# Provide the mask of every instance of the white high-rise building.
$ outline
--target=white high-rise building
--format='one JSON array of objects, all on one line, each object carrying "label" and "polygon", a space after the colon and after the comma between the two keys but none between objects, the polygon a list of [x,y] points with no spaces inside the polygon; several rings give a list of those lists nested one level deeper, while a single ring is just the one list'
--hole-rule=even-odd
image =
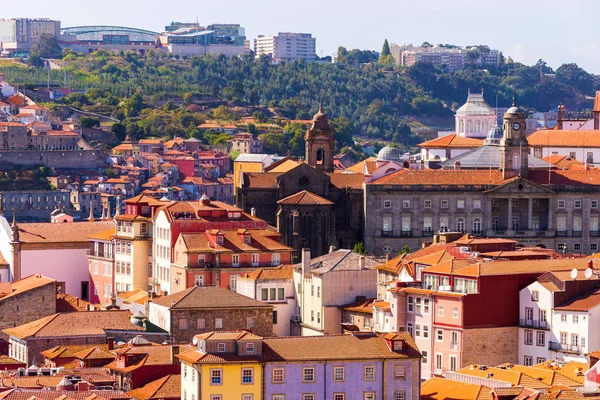
[{"label": "white high-rise building", "polygon": [[305,33],[284,33],[280,32],[277,36],[267,36],[259,35],[254,42],[254,49],[256,57],[264,55],[270,56],[273,60],[282,61],[290,61],[298,59],[303,59],[307,61],[316,59],[316,38],[313,38],[311,34]]}]

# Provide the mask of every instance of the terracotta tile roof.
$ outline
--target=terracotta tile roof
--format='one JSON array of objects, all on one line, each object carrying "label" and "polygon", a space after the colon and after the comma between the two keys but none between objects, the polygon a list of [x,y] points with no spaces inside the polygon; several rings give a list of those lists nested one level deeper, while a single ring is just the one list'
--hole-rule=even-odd
[{"label": "terracotta tile roof", "polygon": [[129,143],[125,143],[118,145],[113,148],[113,151],[124,151],[133,150],[133,145]]},{"label": "terracotta tile roof", "polygon": [[373,313],[373,304],[377,299],[361,299],[349,304],[343,305],[342,304],[341,308],[347,311],[364,313],[371,314]]},{"label": "terracotta tile roof", "polygon": [[276,162],[265,168],[264,172],[279,172],[281,173],[286,172],[296,167],[302,163],[287,157],[283,159]]},{"label": "terracotta tile roof", "polygon": [[132,397],[132,398],[140,400],[167,399],[180,399],[181,395],[181,375],[175,375],[171,374],[149,383],[141,387],[126,393]]},{"label": "terracotta tile roof", "polygon": [[[173,364],[172,359],[172,345],[147,345],[145,346],[139,346],[127,347],[116,350],[114,353],[137,357],[136,358],[133,363],[125,367],[118,367],[116,360],[105,366],[107,369],[120,372],[131,372],[143,366],[152,366],[169,365]],[[195,347],[191,345],[179,345],[180,352],[186,352]]]},{"label": "terracotta tile roof", "polygon": [[542,129],[533,133],[527,137],[528,142],[530,146],[555,147],[564,147],[568,148],[583,147],[600,147],[600,132],[595,130],[546,130]]},{"label": "terracotta tile roof", "polygon": [[153,303],[173,310],[184,309],[196,309],[235,308],[272,308],[272,306],[217,286],[196,286],[168,296],[164,296],[153,301]]},{"label": "terracotta tile roof", "polygon": [[516,246],[517,241],[509,239],[499,238],[481,238],[473,237],[466,235],[451,243],[457,246],[479,245],[486,244],[515,244]]},{"label": "terracotta tile roof", "polygon": [[376,266],[376,269],[389,272],[396,274],[400,274],[399,273],[403,264],[403,260],[407,254],[405,253],[402,254],[391,259],[380,265]]},{"label": "terracotta tile roof", "polygon": [[88,311],[84,312],[58,313],[12,328],[6,329],[2,331],[8,335],[23,339],[31,337],[51,337],[74,336],[104,335],[106,330],[142,331],[143,329],[131,323],[129,311]]},{"label": "terracotta tile roof", "polygon": [[241,356],[236,353],[202,353],[197,350],[192,350],[179,354],[178,358],[193,364],[224,364],[231,363],[238,364],[245,363],[256,364],[262,362],[262,357],[257,355],[249,356]]},{"label": "terracotta tile roof", "polygon": [[532,170],[529,171],[529,180],[537,183],[544,184],[567,185],[600,185],[600,169],[581,170],[573,169],[567,170],[554,170],[550,171]]},{"label": "terracotta tile roof", "polygon": [[421,399],[426,400],[447,400],[451,399],[472,400],[493,400],[492,389],[481,385],[477,385],[448,380],[441,378],[432,378],[421,384]]},{"label": "terracotta tile roof", "polygon": [[390,303],[386,301],[376,301],[373,303],[373,307],[374,307],[381,310],[386,312],[389,311],[390,311]]},{"label": "terracotta tile roof", "polygon": [[114,222],[107,222],[99,221],[89,222],[84,222],[62,223],[59,224],[53,223],[22,223],[18,224],[19,232],[19,240],[23,243],[89,243],[89,237],[95,234],[106,230],[114,226]]},{"label": "terracotta tile roof", "polygon": [[[589,369],[589,365],[586,363],[572,361],[565,364],[561,363],[557,363],[552,361],[546,361],[546,362],[539,364],[534,365],[533,368],[544,369],[550,370],[582,385],[584,384],[584,373]],[[594,353],[590,353],[591,356]]]},{"label": "terracotta tile roof", "polygon": [[140,139],[138,142],[138,144],[158,144],[162,143],[162,139]]},{"label": "terracotta tile roof", "polygon": [[348,188],[357,189],[362,189],[365,179],[363,173],[326,173],[331,179],[331,185],[337,188],[342,189]]},{"label": "terracotta tile roof", "polygon": [[[331,272],[351,270],[365,270],[374,269],[380,264],[380,260],[370,256],[363,256],[347,249],[342,249],[329,253],[310,259],[311,273],[319,275]],[[364,268],[360,268],[360,261],[361,257],[364,257]],[[294,264],[294,268],[301,269],[302,263]]]},{"label": "terracotta tile roof", "polygon": [[297,361],[304,360],[308,361],[329,360],[373,359],[395,359],[420,358],[421,354],[410,334],[406,332],[400,332],[398,338],[404,341],[405,345],[402,352],[393,352],[388,346],[382,334],[351,335],[338,335],[316,336],[273,338],[263,340],[263,354],[266,360],[273,362],[278,361]]},{"label": "terracotta tile roof", "polygon": [[229,253],[270,252],[291,252],[293,249],[277,241],[280,234],[267,229],[248,229],[247,232],[251,237],[250,243],[245,243],[237,232],[233,230],[219,230],[223,235],[223,244],[219,244],[211,245],[205,232],[189,233],[181,234],[187,253]]},{"label": "terracotta tile roof", "polygon": [[346,170],[349,171],[356,173],[363,173],[365,165],[370,164],[372,165],[377,163],[377,158],[373,157],[370,157],[357,163],[347,168]]},{"label": "terracotta tile roof", "polygon": [[111,228],[101,231],[90,236],[89,235],[89,239],[93,240],[106,241],[111,241],[113,236],[115,235],[116,231],[115,227],[111,227]]},{"label": "terracotta tile roof", "polygon": [[499,366],[505,368],[510,371],[513,371],[524,374],[532,378],[549,386],[560,385],[564,385],[568,387],[572,387],[581,386],[581,383],[578,382],[560,374],[555,371],[548,369],[524,366],[520,365],[506,363]]},{"label": "terracotta tile roof", "polygon": [[[82,360],[110,360],[114,359],[114,355],[110,352],[98,346],[90,348],[81,351],[74,354],[75,358]],[[106,347],[108,346],[103,346]]]},{"label": "terracotta tile roof", "polygon": [[[121,391],[107,391],[103,390],[77,391],[45,390],[25,389],[13,389],[0,393],[0,399],[3,400],[103,400],[130,399],[129,395]],[[38,377],[43,378],[55,378],[53,377]],[[38,379],[37,378],[29,378],[31,379]]]},{"label": "terracotta tile roof", "polygon": [[69,294],[63,293],[57,293],[56,307],[56,311],[59,313],[65,312],[84,311],[88,311],[97,310],[96,306],[86,301]]},{"label": "terracotta tile roof", "polygon": [[472,365],[456,371],[457,374],[471,376],[509,383],[513,386],[519,386],[537,389],[546,388],[550,386],[542,381],[535,379],[530,376],[513,369],[506,369],[494,367],[486,367],[482,368],[478,365]]},{"label": "terracotta tile roof", "polygon": [[53,347],[39,353],[47,359],[53,360],[63,358],[80,358],[75,355],[82,355],[88,354],[92,352],[97,349],[109,355],[111,359],[115,359],[113,354],[107,352],[109,346],[105,344],[86,344],[82,345],[61,345]]},{"label": "terracotta tile roof", "polygon": [[455,134],[452,134],[437,138],[421,143],[417,146],[424,148],[444,148],[448,147],[459,148],[472,148],[481,147],[483,144],[483,140],[481,139],[468,138]]},{"label": "terracotta tile roof", "polygon": [[277,178],[283,173],[279,172],[266,172],[262,173],[258,172],[244,172],[243,174],[244,186],[250,188],[277,188]]},{"label": "terracotta tile roof", "polygon": [[243,330],[238,331],[230,331],[210,332],[199,334],[195,336],[197,338],[201,340],[208,341],[237,340],[262,340],[262,337]]},{"label": "terracotta tile roof", "polygon": [[294,269],[292,266],[283,266],[281,265],[275,268],[260,268],[246,275],[245,277],[252,280],[261,281],[269,280],[286,279],[293,279],[293,275]]},{"label": "terracotta tile roof", "polygon": [[564,169],[580,168],[580,169],[584,168],[584,163],[581,162],[569,156],[565,155],[552,154],[541,159],[551,164],[556,166],[557,168]]},{"label": "terracotta tile roof", "polygon": [[416,287],[401,287],[397,288],[392,288],[387,291],[398,293],[416,294],[425,295],[433,295],[437,296],[446,297],[460,298],[466,296],[466,294],[462,293],[442,291],[425,289],[420,288]]},{"label": "terracotta tile roof", "polygon": [[52,279],[38,274],[34,274],[13,282],[12,283],[6,282],[2,282],[0,289],[0,302],[5,299],[10,298],[47,285],[52,284],[56,281]]},{"label": "terracotta tile roof", "polygon": [[498,185],[505,182],[501,171],[496,170],[417,170],[402,169],[402,170],[392,173],[368,184],[369,185],[444,185],[450,186],[463,185]]},{"label": "terracotta tile roof", "polygon": [[22,361],[18,360],[8,356],[9,355],[0,354],[0,365],[15,365],[20,366],[24,364]]},{"label": "terracotta tile roof", "polygon": [[280,200],[277,202],[278,204],[293,205],[333,205],[334,203],[320,196],[306,190],[297,193]]},{"label": "terracotta tile roof", "polygon": [[553,310],[560,311],[588,311],[600,305],[600,289],[597,289],[582,295],[559,306],[554,308]]}]

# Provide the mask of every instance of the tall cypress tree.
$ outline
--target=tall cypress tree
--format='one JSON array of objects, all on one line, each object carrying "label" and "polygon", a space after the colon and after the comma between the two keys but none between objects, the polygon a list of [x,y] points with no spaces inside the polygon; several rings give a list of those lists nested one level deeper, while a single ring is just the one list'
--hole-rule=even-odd
[{"label": "tall cypress tree", "polygon": [[384,58],[391,54],[389,44],[387,39],[385,39],[383,45],[381,53],[381,57]]}]

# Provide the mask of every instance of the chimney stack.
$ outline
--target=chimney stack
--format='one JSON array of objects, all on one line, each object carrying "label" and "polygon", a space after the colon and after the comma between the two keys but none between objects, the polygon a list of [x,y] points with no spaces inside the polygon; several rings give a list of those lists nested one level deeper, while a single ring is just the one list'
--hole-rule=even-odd
[{"label": "chimney stack", "polygon": [[106,341],[108,350],[110,351],[114,349],[114,344],[115,338],[113,337],[107,337]]},{"label": "chimney stack", "polygon": [[391,259],[391,253],[386,253],[386,261],[390,261]]},{"label": "chimney stack", "polygon": [[459,170],[461,169],[461,165],[460,161],[455,161],[454,164],[454,170]]},{"label": "chimney stack", "polygon": [[329,253],[332,253],[336,251],[336,246],[333,246],[333,245],[329,247]]},{"label": "chimney stack", "polygon": [[256,208],[252,207],[250,211],[251,216],[256,217]]},{"label": "chimney stack", "polygon": [[363,255],[362,254],[359,258],[359,268],[362,269],[360,270],[365,269],[365,256]]},{"label": "chimney stack", "polygon": [[311,255],[310,248],[303,248],[302,251],[302,256],[301,260],[302,266],[302,272],[303,276],[308,273],[309,273],[311,269],[310,264]]},{"label": "chimney stack", "polygon": [[590,169],[590,165],[589,161],[586,161],[585,164],[585,170],[589,170]]},{"label": "chimney stack", "polygon": [[180,360],[176,357],[179,353],[179,349],[180,350],[178,345],[172,345],[171,348],[171,363],[174,364],[179,364]]},{"label": "chimney stack", "polygon": [[564,105],[560,105],[558,106],[557,121],[557,129],[559,130],[563,130],[563,121],[565,117],[565,109]]}]

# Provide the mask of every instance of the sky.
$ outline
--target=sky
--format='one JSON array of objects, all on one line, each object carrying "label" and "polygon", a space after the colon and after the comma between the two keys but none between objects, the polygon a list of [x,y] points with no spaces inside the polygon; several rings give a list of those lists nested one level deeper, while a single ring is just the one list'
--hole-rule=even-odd
[{"label": "sky", "polygon": [[83,25],[119,25],[161,31],[172,21],[188,22],[198,20],[202,26],[214,23],[238,23],[245,27],[247,37],[252,40],[259,34],[272,35],[281,32],[307,32],[317,38],[317,53],[324,56],[334,54],[340,45],[349,48],[380,50],[384,39],[397,44],[413,43],[417,45],[427,41],[433,44],[444,43],[464,46],[484,44],[502,51],[505,56],[530,65],[542,59],[555,69],[563,63],[575,63],[592,73],[600,74],[600,38],[595,29],[600,11],[600,1],[596,0],[525,0],[520,2],[491,0],[375,0],[368,1],[348,0],[305,0],[301,1],[247,0],[215,0],[209,1],[171,0],[30,0],[26,4],[13,1],[4,1],[0,5],[0,18],[23,17],[44,17],[61,20],[63,27]]}]

